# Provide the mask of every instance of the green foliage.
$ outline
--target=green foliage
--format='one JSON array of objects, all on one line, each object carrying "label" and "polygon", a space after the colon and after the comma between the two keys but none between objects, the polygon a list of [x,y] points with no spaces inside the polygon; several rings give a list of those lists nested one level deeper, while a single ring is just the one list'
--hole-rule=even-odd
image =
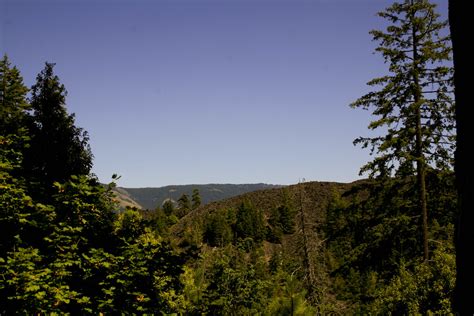
[{"label": "green foliage", "polygon": [[263,215],[261,211],[254,208],[250,202],[246,201],[246,202],[241,203],[237,210],[236,217],[236,222],[234,226],[235,236],[240,239],[251,238],[255,241],[259,242],[263,240],[266,232]]},{"label": "green foliage", "polygon": [[112,261],[108,258],[109,255],[100,252],[95,254],[108,257],[103,258],[88,257],[89,266],[92,270],[95,262],[99,262],[101,271],[95,271],[95,275],[99,272],[107,276],[100,283],[102,293],[98,306],[100,311],[115,313],[125,311],[131,311],[143,313],[151,313],[158,311],[169,313],[179,310],[183,304],[182,289],[179,277],[182,271],[182,259],[174,253],[168,244],[148,230],[133,242],[124,244],[120,249],[120,255],[114,256]]},{"label": "green foliage", "polygon": [[[381,15],[403,26],[387,28],[387,34],[374,31],[374,37],[382,42],[379,51],[390,61],[392,76],[376,79],[373,84],[384,83],[386,87],[357,101],[353,106],[376,107],[375,114],[382,117],[370,127],[388,126],[388,137],[374,140],[360,140],[365,146],[373,145],[380,155],[367,170],[390,174],[398,168],[398,175],[411,174],[410,166],[415,162],[412,139],[413,125],[412,110],[417,107],[422,112],[423,132],[427,166],[439,167],[428,170],[426,177],[430,223],[429,241],[433,256],[430,261],[422,262],[415,258],[420,251],[419,213],[417,209],[415,178],[401,177],[359,183],[341,195],[347,185],[305,184],[305,218],[298,230],[306,229],[305,246],[310,251],[317,276],[330,271],[329,279],[308,284],[308,279],[295,222],[296,213],[289,197],[301,192],[301,185],[276,192],[253,193],[253,199],[235,199],[232,206],[222,206],[209,212],[201,204],[200,192],[195,188],[190,202],[187,194],[181,195],[176,210],[171,199],[152,212],[129,208],[119,214],[112,192],[114,185],[104,186],[89,174],[92,158],[85,133],[74,125],[74,117],[65,110],[65,89],[53,71],[53,64],[47,64],[32,89],[32,114],[27,116],[26,90],[18,70],[11,68],[7,58],[0,61],[0,232],[0,314],[117,314],[308,315],[337,313],[346,314],[450,314],[451,308],[449,299],[454,283],[453,219],[456,207],[453,178],[449,170],[451,149],[432,133],[451,131],[450,81],[435,83],[437,99],[423,97],[420,103],[410,102],[413,92],[401,83],[410,79],[409,58],[391,46],[408,39],[402,35],[408,24],[399,17],[411,18],[419,31],[424,29],[427,17],[431,18],[432,35],[436,38],[442,24],[436,23],[431,6],[424,0],[411,5],[407,2],[394,5]],[[417,68],[443,61],[450,51],[426,35]],[[418,74],[422,89],[429,80],[444,80],[450,70],[438,64],[429,76],[422,71]],[[313,290],[322,293],[318,300],[311,300]]]},{"label": "green foliage", "polygon": [[449,250],[441,247],[433,251],[432,261],[416,264],[412,269],[402,264],[396,276],[393,277],[388,284],[375,293],[375,299],[373,303],[367,309],[377,313],[386,314],[392,313],[399,314],[412,314],[453,315],[451,307],[451,296],[453,292],[455,283],[455,257],[452,249]]},{"label": "green foliage", "polygon": [[[277,227],[267,226],[266,227],[265,240],[269,242],[278,244],[282,242],[283,234],[283,232],[280,227],[276,226]],[[277,211],[277,209],[276,209],[273,211]]]},{"label": "green foliage", "polygon": [[115,233],[118,237],[123,239],[128,242],[131,241],[136,240],[139,236],[143,234],[145,230],[145,222],[142,217],[138,210],[132,209],[127,209],[118,215],[118,219],[115,223]]},{"label": "green foliage", "polygon": [[160,235],[164,236],[168,235],[169,229],[171,222],[169,218],[161,208],[156,208],[155,210],[151,211],[148,210],[139,212],[146,222],[146,226],[150,227]]},{"label": "green foliage", "polygon": [[370,92],[351,104],[352,107],[360,107],[366,110],[373,109],[372,114],[377,118],[368,125],[371,130],[383,128],[385,136],[361,137],[355,140],[354,144],[361,144],[364,148],[371,147],[371,154],[378,154],[373,160],[361,168],[361,173],[369,172],[370,176],[389,177],[395,175],[404,177],[416,174],[418,183],[417,188],[418,195],[417,200],[422,218],[420,225],[422,233],[423,255],[424,260],[428,260],[429,256],[427,195],[426,190],[426,172],[429,167],[444,171],[452,170],[454,158],[455,140],[455,125],[453,93],[453,70],[450,66],[451,55],[450,38],[442,34],[448,22],[437,22],[440,15],[434,12],[435,5],[426,0],[406,0],[400,3],[396,2],[378,15],[390,22],[385,31],[375,30],[371,31],[374,40],[380,42],[376,52],[381,53],[389,67],[389,75],[374,79],[367,84],[371,86],[382,86],[379,91]]},{"label": "green foliage", "polygon": [[364,147],[371,147],[372,153],[378,153],[377,157],[362,168],[360,172],[368,172],[372,175],[386,176],[397,172],[403,175],[414,173],[413,162],[421,162],[431,164],[441,169],[452,168],[454,144],[454,107],[452,98],[453,86],[452,77],[453,71],[448,62],[451,58],[451,50],[449,37],[442,35],[448,22],[438,22],[439,14],[434,12],[435,5],[426,0],[416,1],[406,1],[394,3],[378,15],[390,22],[385,31],[371,30],[372,38],[379,43],[377,50],[384,58],[385,62],[389,64],[389,74],[368,82],[369,86],[382,86],[380,90],[370,92],[350,105],[354,108],[373,109],[372,114],[378,118],[369,124],[369,129],[384,128],[386,135],[369,138],[362,137],[355,140],[355,144],[360,144]]},{"label": "green foliage", "polygon": [[25,153],[24,162],[25,175],[29,181],[37,183],[33,191],[36,197],[44,197],[51,194],[51,187],[55,181],[64,182],[70,179],[71,175],[88,175],[92,166],[92,154],[89,146],[87,133],[74,125],[74,115],[68,114],[65,107],[66,103],[66,90],[53,70],[54,64],[46,63],[44,70],[37,76],[36,83],[31,90],[31,107],[33,111],[29,119],[30,146]]},{"label": "green foliage", "polygon": [[165,216],[169,216],[175,213],[175,209],[173,201],[169,200],[166,200],[163,204],[162,208],[164,213],[167,215]]},{"label": "green foliage", "polygon": [[287,190],[283,190],[283,203],[275,209],[273,210],[269,219],[269,223],[273,229],[272,235],[277,238],[283,234],[291,234],[295,232],[295,215],[296,213],[289,198]]},{"label": "green foliage", "polygon": [[[100,185],[94,177],[88,175],[91,159],[85,134],[74,126],[73,116],[68,115],[64,107],[65,91],[58,78],[53,75],[51,63],[38,77],[38,82],[33,88],[31,126],[25,118],[27,106],[22,102],[26,90],[22,88],[18,70],[10,69],[8,61],[5,57],[0,63],[1,80],[0,85],[2,99],[0,147],[0,228],[2,232],[0,243],[0,314],[54,314],[112,312],[179,312],[185,306],[180,278],[183,262],[182,256],[177,254],[168,243],[151,231],[150,221],[143,219],[137,209],[129,209],[117,215],[112,191],[114,184],[107,186]],[[37,151],[40,141],[46,141],[47,135],[53,152]],[[66,160],[56,161],[57,166],[53,166],[52,156],[56,154]]]},{"label": "green foliage", "polygon": [[25,122],[26,112],[29,108],[29,105],[26,100],[26,95],[28,90],[23,83],[23,79],[19,71],[16,67],[12,67],[6,54],[0,61],[0,135],[4,136],[13,135],[18,137],[23,136],[26,134]]},{"label": "green foliage", "polygon": [[386,270],[391,271],[398,263],[401,258],[406,256],[410,257],[415,255],[420,250],[418,241],[420,237],[417,227],[419,219],[416,206],[410,201],[414,200],[412,186],[406,186],[396,181],[391,182],[377,183],[354,188],[354,190],[364,189],[369,190],[368,199],[358,199],[356,194],[354,201],[345,208],[335,208],[340,203],[336,201],[328,211],[328,225],[326,229],[326,234],[337,246],[333,250],[337,257],[343,258],[344,264],[338,269],[357,267],[364,269]]},{"label": "green foliage", "polygon": [[229,221],[228,213],[224,211],[218,211],[209,215],[205,222],[205,226],[203,239],[207,243],[212,246],[224,247],[233,240],[232,222]]},{"label": "green foliage", "polygon": [[295,212],[287,205],[283,205],[279,207],[278,206],[279,218],[279,223],[283,232],[286,234],[289,234],[294,233],[295,229],[294,214]]},{"label": "green foliage", "polygon": [[198,189],[193,189],[192,196],[192,209],[194,209],[198,208],[201,204],[201,197]]},{"label": "green foliage", "polygon": [[180,218],[184,216],[191,210],[191,206],[189,198],[187,194],[182,194],[182,195],[178,200],[178,217]]},{"label": "green foliage", "polygon": [[194,268],[186,265],[183,269],[184,271],[181,277],[181,281],[183,285],[184,306],[182,307],[186,314],[193,314],[199,312],[202,308],[204,285],[205,280],[204,276],[203,269],[198,267]]},{"label": "green foliage", "polygon": [[67,277],[71,275],[68,271],[68,266],[74,264],[74,261],[62,261],[63,258],[59,258],[51,262],[47,261],[37,248],[19,248],[4,259],[0,258],[0,271],[3,281],[0,290],[4,296],[2,299],[2,311],[14,311],[27,314],[32,312],[41,313],[47,313],[64,311],[64,306],[69,304],[73,301],[79,302],[83,302],[84,298],[77,292],[71,289],[67,282]]},{"label": "green foliage", "polygon": [[116,238],[112,238],[114,229],[114,222],[116,218],[115,210],[116,206],[113,200],[113,196],[112,189],[114,185],[113,183],[108,186],[103,186],[99,184],[95,178],[83,175],[79,176],[72,175],[71,180],[61,184],[56,182],[54,187],[57,193],[54,194],[51,203],[55,208],[58,223],[64,222],[74,227],[80,227],[86,244],[95,247],[103,247],[108,249],[109,245],[114,245]]},{"label": "green foliage", "polygon": [[303,285],[300,280],[293,275],[283,271],[284,270],[280,270],[272,277],[272,284],[276,285],[273,289],[272,297],[269,303],[268,308],[265,312],[265,315],[316,315],[317,311],[315,307],[310,306],[305,298],[306,293],[303,289],[302,291]]},{"label": "green foliage", "polygon": [[[109,192],[102,185],[91,185],[84,176],[75,178],[63,185],[57,184],[58,192],[53,201],[57,208],[31,204],[31,199],[21,195],[21,190],[3,190],[2,203],[9,203],[16,192],[18,203],[14,204],[19,215],[18,223],[12,223],[18,227],[15,235],[10,237],[11,241],[2,245],[4,249],[0,258],[0,276],[3,281],[0,288],[2,312],[22,311],[26,313],[41,312],[83,312],[102,311],[115,312],[119,311],[152,312],[158,310],[169,312],[178,311],[184,303],[181,293],[182,288],[179,278],[182,271],[183,259],[174,253],[170,246],[147,228],[138,211],[130,209],[116,217],[108,208],[111,204]],[[40,224],[44,236],[42,240],[35,243],[27,238],[29,233],[26,229]],[[40,222],[31,209],[48,217]],[[2,213],[2,222],[9,218]],[[69,212],[62,212],[61,207],[67,208]]]},{"label": "green foliage", "polygon": [[425,262],[420,262],[418,258],[421,235],[418,229],[420,218],[418,214],[414,189],[416,185],[414,179],[366,182],[356,186],[342,197],[335,195],[327,210],[327,223],[325,234],[328,238],[329,259],[334,285],[334,290],[339,299],[351,302],[353,311],[362,314],[378,313],[385,314],[412,314],[432,312],[446,314],[450,312],[449,297],[454,283],[453,229],[454,215],[456,208],[456,200],[452,174],[438,173],[429,173],[427,179],[431,216],[429,240],[433,258]]},{"label": "green foliage", "polygon": [[249,252],[239,250],[230,244],[223,248],[215,248],[211,251],[205,251],[197,262],[187,268],[183,278],[185,286],[185,291],[188,302],[192,302],[186,309],[186,314],[235,315],[312,315],[316,313],[316,309],[312,308],[305,299],[305,292],[302,288],[303,284],[294,274],[290,274],[279,268],[273,274],[269,272],[267,263],[263,259],[263,253],[261,248],[257,248]]},{"label": "green foliage", "polygon": [[241,252],[230,251],[215,258],[212,265],[209,270],[207,278],[209,281],[205,294],[206,306],[207,312],[213,315],[249,315],[263,312],[265,304],[266,296],[270,288],[270,283],[266,281],[257,263],[246,262]]},{"label": "green foliage", "polygon": [[8,135],[10,136],[0,136],[0,140],[3,144],[0,148],[0,160],[1,164],[0,175],[0,228],[2,233],[2,237],[0,241],[0,256],[5,256],[7,252],[12,250],[17,246],[23,242],[27,244],[36,245],[47,234],[49,222],[55,219],[53,207],[35,202],[31,197],[27,195],[26,189],[23,181],[13,176],[19,168],[19,164],[23,156],[13,148],[17,147],[13,142],[17,137]]}]

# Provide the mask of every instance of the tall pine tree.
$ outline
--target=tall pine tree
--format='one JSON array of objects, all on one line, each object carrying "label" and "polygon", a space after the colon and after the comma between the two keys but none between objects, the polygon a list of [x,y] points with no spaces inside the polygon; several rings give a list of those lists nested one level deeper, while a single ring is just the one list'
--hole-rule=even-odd
[{"label": "tall pine tree", "polygon": [[69,180],[71,175],[88,175],[92,166],[92,154],[88,142],[88,133],[74,125],[74,114],[68,114],[66,108],[66,89],[57,76],[53,73],[54,64],[46,63],[45,67],[37,77],[36,84],[32,86],[31,105],[33,111],[30,117],[31,146],[25,157],[25,170],[31,182],[37,182],[39,191],[51,189],[54,181],[63,182]]},{"label": "tall pine tree", "polygon": [[26,136],[26,131],[25,124],[26,110],[30,107],[26,99],[26,95],[28,91],[27,87],[23,84],[23,80],[18,69],[12,66],[6,54],[0,61],[0,136]]},{"label": "tall pine tree", "polygon": [[378,15],[391,23],[384,31],[371,31],[374,40],[380,42],[376,52],[381,53],[389,67],[389,74],[368,82],[369,86],[381,86],[380,90],[370,92],[350,105],[355,108],[372,109],[372,114],[378,118],[370,123],[369,129],[383,128],[386,132],[384,136],[356,139],[354,143],[370,148],[378,155],[375,159],[362,167],[361,172],[370,172],[371,176],[390,176],[394,174],[404,176],[416,174],[418,181],[418,198],[422,217],[423,247],[424,259],[428,260],[428,217],[425,173],[428,168],[452,169],[454,142],[454,104],[452,98],[452,69],[448,63],[451,58],[451,49],[448,36],[443,35],[447,22],[438,22],[439,14],[435,13],[435,5],[426,0],[405,0],[403,3],[396,2]]}]

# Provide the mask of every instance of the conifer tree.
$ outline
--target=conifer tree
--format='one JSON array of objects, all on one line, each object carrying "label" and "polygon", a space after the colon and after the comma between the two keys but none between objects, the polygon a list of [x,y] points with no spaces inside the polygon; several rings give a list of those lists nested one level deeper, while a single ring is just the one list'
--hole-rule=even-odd
[{"label": "conifer tree", "polygon": [[190,211],[191,207],[190,201],[188,195],[186,194],[182,194],[180,198],[178,200],[178,206],[179,212],[178,217],[182,217],[184,216]]},{"label": "conifer tree", "polygon": [[192,195],[192,209],[194,209],[198,208],[201,204],[201,197],[198,189],[194,189]]},{"label": "conifer tree", "polygon": [[13,135],[20,136],[25,134],[25,124],[26,110],[30,107],[26,100],[27,87],[23,83],[23,79],[20,74],[19,70],[15,67],[11,67],[11,63],[6,55],[0,60],[0,135],[2,136]]},{"label": "conifer tree", "polygon": [[236,236],[242,239],[251,238],[255,241],[259,242],[263,240],[265,233],[265,228],[263,215],[261,211],[256,209],[249,201],[246,201],[241,203],[237,210],[235,228]]},{"label": "conifer tree", "polygon": [[175,213],[175,210],[173,202],[171,199],[168,199],[163,203],[162,208],[164,212],[167,216],[170,216]]},{"label": "conifer tree", "polygon": [[215,246],[222,247],[226,245],[232,241],[233,236],[231,227],[227,220],[226,216],[226,212],[221,210],[211,214],[210,214],[206,220],[206,222],[203,239],[210,245]]},{"label": "conifer tree", "polygon": [[295,227],[295,223],[294,218],[295,212],[294,210],[290,199],[288,190],[283,190],[283,203],[278,208],[279,215],[279,219],[282,230],[285,234],[290,234],[294,233]]},{"label": "conifer tree", "polygon": [[449,37],[444,35],[447,22],[438,22],[439,15],[434,11],[435,5],[426,0],[406,0],[402,2],[396,2],[378,15],[391,23],[384,31],[374,30],[370,32],[379,45],[376,51],[381,53],[389,67],[389,74],[368,82],[369,86],[381,86],[380,90],[370,92],[350,105],[355,108],[371,109],[376,119],[369,124],[369,129],[383,128],[386,132],[383,136],[368,138],[362,137],[355,140],[354,144],[361,144],[363,148],[371,147],[371,154],[376,153],[378,157],[361,168],[361,173],[369,172],[371,176],[385,177],[395,175],[405,176],[416,174],[418,181],[418,199],[422,216],[423,248],[424,259],[428,260],[428,217],[425,173],[428,168],[452,169],[454,142],[454,106],[452,98],[452,69],[449,63],[451,56],[451,48],[449,44]]},{"label": "conifer tree", "polygon": [[92,155],[88,141],[88,133],[74,125],[74,114],[68,114],[66,108],[66,89],[57,76],[53,73],[54,64],[46,63],[45,67],[37,77],[36,84],[32,86],[31,106],[33,111],[30,120],[31,147],[25,154],[25,169],[30,180],[37,183],[41,191],[50,189],[54,181],[63,182],[69,180],[71,175],[88,175],[92,166]]}]

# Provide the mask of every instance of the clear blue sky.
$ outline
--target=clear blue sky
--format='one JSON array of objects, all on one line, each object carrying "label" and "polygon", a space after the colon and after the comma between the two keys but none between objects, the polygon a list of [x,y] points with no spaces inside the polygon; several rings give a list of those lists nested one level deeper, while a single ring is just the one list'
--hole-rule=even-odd
[{"label": "clear blue sky", "polygon": [[[0,0],[0,54],[7,53],[13,63],[19,67],[27,85],[31,86],[45,61],[57,63],[56,71],[68,90],[67,108],[76,114],[76,124],[89,132],[94,156],[94,172],[106,183],[114,172],[122,176],[119,186],[137,187],[195,183],[249,183],[262,182],[280,184],[296,183],[300,178],[345,182],[357,179],[359,167],[369,159],[368,151],[351,145],[355,137],[368,134],[366,127],[370,119],[369,112],[350,109],[348,105],[367,91],[365,83],[372,78],[385,73],[386,69],[380,57],[372,54],[375,44],[368,33],[370,29],[383,27],[383,21],[374,14],[392,3],[385,0],[187,0],[162,1],[134,0],[60,0]],[[446,17],[447,1],[439,1],[439,11]]]}]

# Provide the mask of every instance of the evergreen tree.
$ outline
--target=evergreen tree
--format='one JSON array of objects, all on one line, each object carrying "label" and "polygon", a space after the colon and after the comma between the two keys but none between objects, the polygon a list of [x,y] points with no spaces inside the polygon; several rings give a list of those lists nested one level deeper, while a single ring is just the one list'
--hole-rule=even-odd
[{"label": "evergreen tree", "polygon": [[283,199],[283,203],[276,208],[272,209],[268,222],[271,225],[267,227],[267,235],[266,239],[271,242],[276,243],[281,243],[281,239],[284,234],[293,234],[295,231],[295,211],[290,200],[288,190],[282,190]]},{"label": "evergreen tree", "polygon": [[241,203],[237,210],[235,228],[236,237],[243,239],[247,238],[251,238],[255,241],[262,241],[265,235],[266,229],[265,230],[264,220],[262,212],[254,208],[254,206],[250,202],[246,201]]},{"label": "evergreen tree", "polygon": [[290,234],[294,233],[295,229],[295,223],[294,219],[295,215],[295,211],[293,207],[287,190],[283,190],[283,202],[276,210],[272,215],[271,221],[273,226],[278,226],[284,234]]},{"label": "evergreen tree", "polygon": [[189,198],[187,194],[182,194],[180,198],[178,200],[178,206],[179,212],[178,217],[182,217],[189,213],[191,206]]},{"label": "evergreen tree", "polygon": [[280,223],[282,230],[285,234],[290,234],[294,232],[295,223],[294,220],[294,211],[287,205],[281,205],[278,209],[278,210],[280,214]]},{"label": "evergreen tree", "polygon": [[25,122],[26,110],[30,107],[26,100],[26,93],[29,91],[23,83],[23,79],[20,74],[19,70],[15,67],[12,67],[8,58],[6,55],[0,60],[0,135],[4,136],[11,135],[21,136],[26,134]]},{"label": "evergreen tree", "polygon": [[207,217],[206,224],[203,238],[205,242],[212,246],[222,247],[226,245],[231,242],[233,237],[232,230],[230,224],[227,219],[226,212],[224,211],[217,211]]},{"label": "evergreen tree", "polygon": [[371,176],[385,177],[395,174],[404,176],[416,174],[418,181],[418,198],[422,221],[424,259],[428,260],[428,226],[426,184],[426,172],[428,168],[451,169],[453,160],[454,138],[454,107],[452,99],[452,69],[446,64],[450,59],[451,49],[449,45],[449,37],[442,35],[447,23],[437,21],[440,15],[434,12],[435,5],[426,0],[406,0],[402,3],[396,2],[378,15],[392,23],[384,31],[372,30],[373,39],[379,42],[378,50],[389,65],[389,74],[383,77],[374,79],[367,84],[371,86],[383,86],[380,90],[366,94],[351,105],[355,108],[372,109],[377,119],[370,123],[369,129],[386,128],[386,135],[372,138],[361,137],[355,140],[354,144],[361,144],[364,148],[369,146],[379,155],[371,162],[362,167],[361,172],[370,172]]},{"label": "evergreen tree", "polygon": [[283,236],[283,233],[280,222],[280,213],[279,208],[273,208],[271,211],[270,215],[268,220],[269,226],[266,227],[267,230],[266,235],[266,240],[272,243],[281,243],[281,240]]},{"label": "evergreen tree", "polygon": [[154,210],[151,210],[141,211],[141,214],[144,219],[147,223],[147,225],[160,235],[163,236],[167,235],[169,226],[169,221],[168,217],[165,213],[162,208],[158,207]]},{"label": "evergreen tree", "polygon": [[[1,102],[0,167],[0,267],[0,314],[89,314],[101,312],[157,313],[180,313],[184,302],[180,278],[184,257],[174,252],[170,244],[150,229],[149,222],[143,219],[137,210],[129,209],[117,216],[112,190],[114,183],[107,187],[99,184],[94,176],[89,175],[91,156],[88,150],[86,135],[74,125],[73,116],[67,114],[64,108],[65,89],[54,74],[50,63],[38,77],[38,83],[34,86],[32,100],[34,111],[30,118],[32,125],[26,125],[23,118],[26,107],[22,100],[21,79],[17,70],[10,68],[8,61],[5,57],[0,63],[2,77],[0,81]],[[18,147],[18,139],[27,139],[25,125],[29,127],[32,135],[32,149],[25,152],[30,158],[23,164],[23,147]],[[30,196],[28,190],[34,191],[37,196]],[[42,189],[41,185],[47,185],[49,189]],[[32,167],[24,173],[25,166]],[[58,183],[61,178],[69,180]],[[18,175],[27,175],[26,180]],[[43,150],[39,145],[48,146]],[[33,187],[31,181],[37,181]]]},{"label": "evergreen tree", "polygon": [[175,208],[173,203],[172,200],[168,199],[163,203],[163,204],[162,208],[164,212],[167,216],[170,216],[174,214],[175,212]]},{"label": "evergreen tree", "polygon": [[198,189],[194,189],[192,195],[192,208],[193,210],[197,208],[201,205],[201,197]]},{"label": "evergreen tree", "polygon": [[64,182],[70,179],[70,175],[88,175],[92,166],[92,154],[89,146],[87,133],[74,125],[74,115],[66,112],[66,91],[64,86],[53,72],[54,64],[46,63],[45,67],[37,77],[36,84],[32,86],[31,106],[33,111],[30,120],[31,146],[25,155],[24,167],[26,171],[26,176],[38,184],[36,191],[42,195],[46,192],[50,192],[53,182]]}]

